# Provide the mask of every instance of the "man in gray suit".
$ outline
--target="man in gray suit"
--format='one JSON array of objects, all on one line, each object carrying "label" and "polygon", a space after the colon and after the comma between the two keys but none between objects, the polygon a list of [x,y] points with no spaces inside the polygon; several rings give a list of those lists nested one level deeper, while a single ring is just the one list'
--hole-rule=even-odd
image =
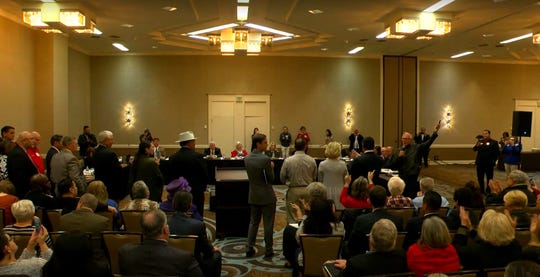
[{"label": "man in gray suit", "polygon": [[62,140],[63,149],[58,153],[53,156],[51,163],[51,171],[50,178],[53,183],[57,184],[64,179],[68,178],[75,182],[79,191],[79,195],[85,191],[87,185],[86,180],[83,174],[82,169],[82,165],[74,154],[77,150],[77,140],[73,137],[68,136],[64,136]]},{"label": "man in gray suit", "polygon": [[251,210],[250,222],[249,226],[247,243],[246,256],[251,258],[255,253],[254,247],[260,221],[262,215],[264,223],[265,257],[271,257],[274,255],[273,248],[273,231],[276,203],[276,199],[272,184],[274,177],[273,169],[274,165],[270,158],[263,153],[269,145],[265,134],[255,134],[252,139],[252,143],[256,148],[246,157],[244,161],[249,181],[249,196],[248,200]]},{"label": "man in gray suit", "polygon": [[91,233],[93,237],[94,235],[99,236],[100,232],[110,230],[109,226],[112,226],[107,218],[103,216],[95,214],[94,212],[97,208],[98,202],[97,198],[93,195],[89,193],[85,193],[80,197],[76,210],[64,215],[60,219],[60,226],[58,230],[72,232],[76,231],[84,233]]}]

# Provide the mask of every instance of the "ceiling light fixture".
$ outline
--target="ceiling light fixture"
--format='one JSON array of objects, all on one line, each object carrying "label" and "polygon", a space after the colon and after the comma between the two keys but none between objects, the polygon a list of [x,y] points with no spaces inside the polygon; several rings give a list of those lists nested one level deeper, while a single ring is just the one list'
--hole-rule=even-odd
[{"label": "ceiling light fixture", "polygon": [[528,38],[533,36],[533,33],[530,33],[520,36],[505,40],[500,42],[500,44],[506,44],[510,43],[524,39]]},{"label": "ceiling light fixture", "polygon": [[351,54],[352,55],[357,53],[363,50],[364,48],[363,46],[360,46],[356,47],[353,49],[349,51],[348,50],[348,54]]},{"label": "ceiling light fixture", "polygon": [[237,0],[237,3],[242,4],[249,4],[249,0]]},{"label": "ceiling light fixture", "polygon": [[294,34],[282,31],[272,28],[264,26],[251,23],[248,23],[244,26],[251,28],[276,34],[284,36],[293,37],[294,35]]},{"label": "ceiling light fixture", "polygon": [[537,33],[533,35],[533,44],[540,44],[540,33]]},{"label": "ceiling light fixture", "polygon": [[112,45],[121,51],[126,52],[130,50],[122,44],[120,43],[113,43]]},{"label": "ceiling light fixture", "polygon": [[468,51],[464,52],[451,56],[452,59],[458,58],[469,55],[475,53],[472,51]]},{"label": "ceiling light fixture", "polygon": [[237,20],[240,21],[246,21],[248,18],[248,13],[249,7],[247,6],[237,6]]},{"label": "ceiling light fixture", "polygon": [[228,23],[230,24],[226,24],[213,27],[196,31],[187,33],[187,35],[191,36],[192,35],[197,35],[201,34],[208,33],[225,29],[230,28],[236,27],[239,25],[235,23]]},{"label": "ceiling light fixture", "polygon": [[31,26],[36,27],[45,32],[50,33],[64,33],[73,32],[85,34],[99,35],[103,33],[97,29],[95,21],[91,20],[80,10],[78,5],[73,5],[64,3],[60,3],[52,1],[48,1],[38,5],[34,4],[29,8],[23,8],[22,13],[24,22]]},{"label": "ceiling light fixture", "polygon": [[168,11],[170,12],[178,10],[177,9],[177,7],[171,6],[166,6],[162,8],[163,10]]},{"label": "ceiling light fixture", "polygon": [[424,10],[424,12],[434,12],[442,8],[455,1],[456,0],[441,0],[429,7]]},{"label": "ceiling light fixture", "polygon": [[308,10],[308,13],[315,15],[316,14],[320,14],[324,13],[324,11],[317,9],[311,9],[313,10]]}]

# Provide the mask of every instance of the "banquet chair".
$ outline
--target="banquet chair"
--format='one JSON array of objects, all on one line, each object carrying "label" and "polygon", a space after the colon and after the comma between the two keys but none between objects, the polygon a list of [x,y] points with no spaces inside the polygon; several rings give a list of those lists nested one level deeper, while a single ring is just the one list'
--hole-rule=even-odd
[{"label": "banquet chair", "polygon": [[142,215],[145,211],[137,210],[123,210],[125,211],[121,211],[124,223],[125,231],[132,232],[142,232],[142,229],[140,223]]},{"label": "banquet chair", "polygon": [[175,248],[187,251],[191,253],[194,253],[196,242],[198,236],[194,235],[169,235],[168,241],[169,245],[175,247]]},{"label": "banquet chair", "polygon": [[109,231],[105,231],[100,233],[101,234],[107,253],[109,261],[111,268],[111,272],[116,275],[120,274],[119,267],[118,254],[119,250],[123,245],[131,243],[142,243],[142,234],[137,232],[123,232]]},{"label": "banquet chair", "polygon": [[325,261],[338,259],[343,241],[343,235],[320,235],[300,234],[300,244],[303,255],[303,263],[302,274],[305,276],[324,276],[323,265]]},{"label": "banquet chair", "polygon": [[29,241],[32,234],[13,234],[9,236],[13,239],[13,240],[15,244],[16,244],[18,248],[15,254],[15,258],[18,259],[22,253],[23,251],[27,246]]},{"label": "banquet chair", "polygon": [[60,224],[60,220],[62,213],[62,209],[50,209],[45,211],[48,219],[51,225],[52,230],[48,230],[51,231],[59,231]]},{"label": "banquet chair", "polygon": [[405,228],[408,221],[410,219],[414,216],[414,211],[415,211],[414,207],[409,207],[411,208],[388,208],[386,209],[388,213],[393,214],[402,218],[403,222],[402,227],[403,225],[403,229]]}]

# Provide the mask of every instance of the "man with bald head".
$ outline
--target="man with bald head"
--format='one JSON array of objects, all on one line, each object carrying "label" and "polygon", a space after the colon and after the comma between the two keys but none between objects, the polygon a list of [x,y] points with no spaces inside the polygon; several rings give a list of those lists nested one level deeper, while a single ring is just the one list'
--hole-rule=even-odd
[{"label": "man with bald head", "polygon": [[21,200],[30,189],[30,179],[33,175],[38,174],[38,170],[28,154],[26,150],[32,147],[32,135],[29,131],[24,131],[19,134],[16,142],[16,146],[8,153],[7,166],[8,175],[10,180],[14,185],[16,189],[16,194]]},{"label": "man with bald head", "polygon": [[41,136],[37,131],[33,131],[31,132],[32,140],[32,147],[28,149],[27,150],[28,154],[33,162],[36,166],[40,174],[45,174],[45,166],[43,157],[41,155],[38,147],[41,141]]},{"label": "man with bald head", "polygon": [[403,132],[401,140],[401,146],[399,149],[398,156],[395,163],[395,167],[398,169],[400,178],[405,181],[406,185],[403,195],[412,198],[416,196],[416,192],[419,190],[418,177],[420,171],[419,154],[426,149],[428,149],[438,136],[438,131],[440,128],[440,122],[435,127],[434,131],[429,140],[420,144],[415,144],[412,135],[408,132]]}]

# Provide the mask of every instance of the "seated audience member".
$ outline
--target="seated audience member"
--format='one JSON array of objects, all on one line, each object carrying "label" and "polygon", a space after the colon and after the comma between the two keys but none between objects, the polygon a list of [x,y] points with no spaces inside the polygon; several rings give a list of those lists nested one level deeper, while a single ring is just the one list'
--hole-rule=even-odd
[{"label": "seated audience member", "polygon": [[452,239],[445,222],[438,217],[429,217],[424,220],[420,236],[418,242],[410,246],[407,252],[407,263],[410,270],[415,273],[417,277],[421,277],[430,273],[447,272],[458,271],[460,268],[459,258],[455,248],[451,243]]},{"label": "seated audience member", "polygon": [[94,212],[98,205],[98,201],[96,197],[89,193],[85,193],[80,198],[76,210],[64,215],[60,219],[60,223],[59,230],[63,231],[74,232],[90,233],[94,236],[99,236],[100,232],[109,230],[110,226],[107,218],[96,214]]},{"label": "seated audience member", "polygon": [[[420,187],[420,190],[417,195],[412,201],[414,206],[417,211],[422,207],[423,203],[423,198],[425,194],[429,191],[433,191],[434,187],[434,179],[429,177],[425,177],[419,180]],[[448,201],[445,197],[441,196],[441,203],[440,207],[446,207],[450,206]]]},{"label": "seated audience member", "polygon": [[370,208],[371,204],[369,201],[369,189],[374,186],[364,177],[360,176],[349,185],[350,181],[350,178],[347,179],[344,185],[340,195],[340,201],[345,208]]},{"label": "seated audience member", "polygon": [[102,181],[93,181],[86,187],[86,192],[91,194],[95,196],[98,200],[98,205],[95,212],[111,212],[113,216],[113,230],[118,232],[122,220],[120,211],[117,202],[113,200],[108,197],[108,193],[106,187]]},{"label": "seated audience member", "polygon": [[31,201],[36,207],[40,207],[44,209],[52,209],[56,208],[56,202],[54,198],[50,193],[51,189],[51,184],[48,178],[43,174],[37,174],[32,176],[30,180],[30,191],[26,194],[25,198]]},{"label": "seated audience member", "polygon": [[381,157],[383,160],[383,164],[382,168],[384,168],[395,169],[391,167],[393,167],[395,163],[395,156],[393,152],[393,148],[390,146],[386,146],[381,148]]},{"label": "seated audience member", "polygon": [[485,205],[484,200],[485,195],[482,192],[479,185],[474,181],[470,181],[465,184],[465,187],[469,188],[473,193],[472,200],[472,202],[470,208],[477,209],[483,209]]},{"label": "seated audience member", "polygon": [[108,265],[96,262],[94,258],[94,253],[91,242],[87,235],[82,233],[67,233],[57,237],[54,247],[54,252],[51,258],[44,266],[42,272],[43,277],[69,276],[88,277],[110,277],[112,274]]},{"label": "seated audience member", "polygon": [[505,273],[504,276],[507,277],[527,277],[540,276],[540,265],[537,263],[530,261],[514,261],[507,265],[505,269]]},{"label": "seated audience member", "polygon": [[389,213],[385,208],[387,198],[385,189],[381,186],[376,185],[369,191],[369,198],[373,208],[371,213],[358,216],[354,222],[354,225],[351,232],[350,238],[344,250],[344,256],[347,257],[354,256],[363,253],[369,249],[369,241],[367,236],[370,232],[374,224],[381,219],[387,219],[392,221],[394,225],[398,230],[402,230],[402,218],[396,215]]},{"label": "seated audience member", "polygon": [[231,151],[231,158],[245,158],[248,154],[246,150],[242,148],[244,147],[243,146],[241,142],[237,142],[234,150]]},{"label": "seated audience member", "polygon": [[[309,213],[305,219],[300,224],[296,234],[297,243],[299,243],[301,234],[327,234],[340,235],[344,236],[345,232],[344,227],[342,222],[335,219],[333,207],[329,201],[321,199],[312,199],[309,203]],[[297,266],[303,266],[303,256],[300,251],[297,261]],[[293,268],[297,269],[299,268],[295,267]],[[295,209],[296,211],[297,205]]]},{"label": "seated audience member", "polygon": [[64,179],[57,184],[57,189],[59,194],[59,198],[57,200],[57,207],[62,210],[62,214],[66,214],[76,209],[80,198],[77,197],[78,191],[76,184],[70,179]]},{"label": "seated audience member", "polygon": [[405,230],[407,233],[404,239],[403,245],[403,249],[406,250],[419,239],[423,222],[427,218],[434,216],[439,217],[439,210],[441,206],[442,197],[435,191],[432,190],[425,193],[423,197],[423,202],[421,210],[424,214],[410,219],[408,220]]},{"label": "seated audience member", "polygon": [[490,180],[489,185],[491,189],[491,193],[487,195],[486,200],[486,204],[498,204],[502,205],[504,201],[503,199],[506,194],[510,191],[517,190],[522,191],[527,197],[528,201],[528,205],[532,206],[536,205],[536,197],[529,189],[528,181],[529,177],[526,173],[520,170],[513,170],[509,175],[506,181],[507,187],[503,189],[502,184],[498,181]]},{"label": "seated audience member", "polygon": [[209,143],[209,147],[204,150],[204,155],[211,159],[218,158],[222,157],[221,149],[217,147],[214,141],[212,141]]},{"label": "seated audience member", "polygon": [[463,187],[455,190],[453,198],[454,200],[454,207],[449,212],[447,218],[447,225],[450,230],[457,230],[461,223],[459,215],[460,207],[464,207],[469,213],[469,217],[473,225],[473,226],[477,226],[479,222],[480,214],[478,214],[471,209],[473,196],[473,192],[467,187]]},{"label": "seated audience member", "polygon": [[[509,218],[504,214],[491,209],[484,212],[476,231],[476,237],[473,231],[473,227],[469,218],[468,213],[464,208],[460,208],[461,225],[458,229],[454,239],[453,243],[457,250],[462,265],[464,270],[505,267],[508,263],[521,258],[521,245],[515,238],[515,230]],[[472,236],[473,241],[468,243]]]},{"label": "seated audience member", "polygon": [[[33,232],[27,246],[23,251],[20,257],[16,259],[15,255],[17,251],[18,247],[10,236],[3,231],[0,231],[0,249],[3,249],[0,253],[0,275],[22,275],[32,277],[40,277],[41,275],[42,268],[50,258],[53,252],[46,244],[45,239],[48,234],[47,230],[42,226],[40,233]],[[40,252],[40,257],[36,257],[36,246],[39,246]]]},{"label": "seated audience member", "polygon": [[[31,234],[35,231],[35,227],[33,224],[35,212],[35,207],[30,200],[21,200],[14,203],[11,208],[12,213],[16,220],[15,224],[4,226],[4,232],[10,235],[25,234]],[[48,247],[52,247],[53,243],[48,234],[45,234],[45,241]]]},{"label": "seated audience member", "polygon": [[356,255],[347,260],[336,260],[334,265],[338,268],[343,269],[340,276],[349,277],[353,277],[371,275],[378,275],[404,272],[408,272],[407,263],[403,249],[396,249],[397,231],[396,227],[393,222],[387,219],[380,219],[374,223],[369,234],[369,252]]},{"label": "seated audience member", "polygon": [[13,184],[8,180],[2,180],[0,183],[0,208],[4,208],[4,220],[5,224],[9,225],[14,223],[14,219],[11,210],[11,205],[19,200],[17,196],[15,196],[15,188]]},{"label": "seated audience member", "polygon": [[503,199],[504,201],[504,205],[505,209],[509,212],[511,217],[516,223],[515,228],[529,228],[531,221],[530,215],[525,209],[527,206],[527,202],[528,200],[526,195],[521,191],[517,190],[513,190],[506,193]]},{"label": "seated audience member", "polygon": [[148,199],[150,195],[149,189],[143,181],[139,180],[134,183],[132,189],[132,194],[131,192],[133,198],[124,210],[144,210],[144,211],[152,209],[159,209],[159,204],[156,202]]},{"label": "seated audience member", "polygon": [[538,228],[538,214],[533,214],[531,217],[530,231],[531,235],[531,239],[528,245],[529,246],[524,247],[523,252],[523,258],[529,260],[531,260],[537,262],[540,258],[540,228]]},{"label": "seated audience member", "polygon": [[[165,212],[174,212],[178,211],[174,208],[173,202],[174,196],[177,192],[182,191],[190,192],[191,188],[187,180],[183,177],[178,177],[180,178],[172,180],[166,187],[167,193],[167,199],[159,204],[160,209]],[[187,213],[188,213],[190,217],[198,220],[203,221],[203,217],[198,213],[196,206],[192,203],[190,208]]]},{"label": "seated audience member", "polygon": [[405,182],[401,178],[397,177],[391,177],[388,182],[388,188],[390,192],[391,196],[388,198],[386,206],[389,208],[398,208],[413,207],[411,198],[403,196],[403,192],[405,187]]},{"label": "seated audience member", "polygon": [[274,159],[277,158],[281,158],[281,153],[280,151],[276,149],[276,144],[273,142],[271,142],[269,146],[269,149],[264,152],[267,156]]},{"label": "seated audience member", "polygon": [[191,218],[189,212],[192,206],[192,194],[186,191],[178,191],[174,197],[174,206],[177,212],[173,216],[168,219],[168,223],[170,234],[177,235],[196,235],[197,237],[195,248],[195,256],[205,276],[221,276],[221,263],[222,258],[219,248],[212,245],[207,236],[206,228],[204,222]]},{"label": "seated audience member", "polygon": [[158,209],[151,209],[143,214],[141,221],[141,225],[143,232],[143,240],[142,244],[128,244],[121,247],[119,251],[119,262],[120,274],[125,275],[152,276],[173,276],[202,277],[203,274],[197,262],[192,254],[186,251],[178,249],[168,245],[169,229],[167,222],[167,218],[164,212]]}]

